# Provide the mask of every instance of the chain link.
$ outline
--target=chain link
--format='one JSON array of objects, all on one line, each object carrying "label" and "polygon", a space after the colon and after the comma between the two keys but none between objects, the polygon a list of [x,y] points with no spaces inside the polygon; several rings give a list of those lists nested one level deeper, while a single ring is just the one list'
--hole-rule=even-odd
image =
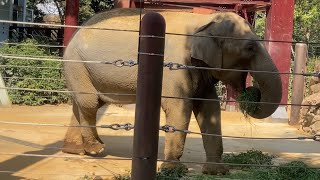
[{"label": "chain link", "polygon": [[124,61],[126,60],[119,60],[121,59],[117,60],[113,62],[105,62],[105,64],[111,64],[117,67],[125,67],[123,66],[131,67],[139,64],[135,61],[133,60]]},{"label": "chain link", "polygon": [[188,67],[189,66],[177,63],[170,62],[168,63],[164,63],[164,67],[166,67],[170,69],[170,70],[174,70],[187,69]]},{"label": "chain link", "polygon": [[128,123],[124,124],[119,124],[103,125],[99,126],[102,128],[108,128],[114,130],[125,130],[129,131],[135,128],[134,127],[131,123]]}]

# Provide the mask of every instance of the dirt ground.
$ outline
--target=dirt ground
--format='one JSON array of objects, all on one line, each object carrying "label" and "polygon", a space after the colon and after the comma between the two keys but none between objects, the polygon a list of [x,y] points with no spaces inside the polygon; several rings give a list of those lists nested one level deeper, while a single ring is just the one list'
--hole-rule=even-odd
[{"label": "dirt ground", "polygon": [[[94,159],[83,159],[84,156],[76,156],[76,158],[72,155],[62,153],[60,149],[67,128],[63,127],[58,127],[15,125],[0,124],[0,179],[6,180],[27,179],[35,179],[58,180],[62,179],[75,180],[85,179],[87,177],[99,176],[105,178],[118,174],[127,173],[130,169],[132,161],[126,160]],[[312,166],[320,166],[320,143],[309,140],[302,141],[296,140],[257,140],[223,139],[225,153],[246,151],[252,148],[273,154],[278,155],[277,163],[293,160],[300,160],[304,161]],[[241,113],[222,112],[222,121],[223,135],[266,137],[288,137],[305,136],[295,127],[291,127],[284,123],[277,123],[266,120],[245,119]],[[8,108],[0,108],[0,121],[45,123],[62,124],[68,124],[71,116],[71,106],[67,105],[59,106],[45,106],[37,107],[15,106]],[[131,158],[132,150],[133,131],[127,131],[123,130],[115,131],[108,129],[98,129],[101,139],[105,142],[107,149],[104,157],[109,158]],[[124,123],[134,123],[134,108],[129,106],[124,108],[116,107],[109,107],[107,113],[103,107],[99,112],[99,124]],[[188,135],[185,148],[184,154],[181,160],[190,161],[205,161],[205,156],[201,136],[197,135]],[[164,138],[164,133],[160,132],[159,158],[163,158]],[[30,157],[18,155],[8,155],[8,153],[45,155],[52,155],[56,157]],[[189,130],[200,132],[197,124],[193,116]],[[188,164],[189,170],[200,171],[201,165]],[[161,125],[165,125],[164,116],[162,112],[161,121]]]}]

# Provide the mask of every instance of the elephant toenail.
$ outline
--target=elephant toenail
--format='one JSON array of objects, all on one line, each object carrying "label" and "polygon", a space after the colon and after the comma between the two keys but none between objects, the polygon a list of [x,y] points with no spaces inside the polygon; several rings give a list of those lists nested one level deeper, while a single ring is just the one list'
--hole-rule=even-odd
[{"label": "elephant toenail", "polygon": [[92,155],[98,154],[94,151],[91,151],[90,154],[94,154]]}]

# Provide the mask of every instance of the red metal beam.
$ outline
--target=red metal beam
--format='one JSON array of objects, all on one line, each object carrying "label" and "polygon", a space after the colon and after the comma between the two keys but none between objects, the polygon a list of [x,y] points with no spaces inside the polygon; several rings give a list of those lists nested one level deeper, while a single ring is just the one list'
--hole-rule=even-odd
[{"label": "red metal beam", "polygon": [[[277,40],[290,41],[292,40],[293,26],[294,4],[294,0],[273,0],[271,8],[267,12],[267,19],[266,26],[265,39],[270,40]],[[272,58],[280,72],[287,72],[290,70],[291,48],[291,44],[287,43],[280,43],[270,42],[265,44]],[[281,103],[288,103],[288,90],[289,76],[281,76],[283,89],[282,98]]]},{"label": "red metal beam", "polygon": [[[236,5],[234,4],[252,5],[271,5],[271,0],[254,0],[250,1],[232,0],[158,0],[154,1],[150,0],[151,1],[145,1],[145,2],[161,4],[162,3],[177,3],[194,4],[203,4],[201,5],[208,4],[214,4],[212,5],[218,4],[222,5],[224,4],[226,5],[231,4]],[[135,2],[139,2],[139,0],[135,0]]]},{"label": "red metal beam", "polygon": [[[74,26],[78,25],[78,21],[79,7],[79,0],[66,0],[66,9],[65,13],[66,17],[65,22],[66,25],[70,25]],[[67,46],[70,40],[73,35],[73,34],[76,30],[76,28],[71,28],[69,27],[64,29],[64,46]]]}]

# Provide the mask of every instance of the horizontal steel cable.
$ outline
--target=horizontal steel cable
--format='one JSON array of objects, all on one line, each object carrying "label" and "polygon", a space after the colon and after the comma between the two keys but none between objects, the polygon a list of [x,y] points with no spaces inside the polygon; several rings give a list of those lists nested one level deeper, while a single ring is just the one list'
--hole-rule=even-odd
[{"label": "horizontal steel cable", "polygon": [[[107,28],[93,27],[85,26],[81,26],[61,25],[56,24],[36,23],[30,22],[14,21],[4,20],[0,20],[0,23],[4,23],[21,24],[30,25],[47,26],[65,28],[70,28],[85,29],[104,30],[112,31],[129,32],[140,32],[137,30],[127,30],[123,29]],[[309,42],[295,41],[275,40],[252,39],[248,38],[238,38],[234,37],[218,36],[210,35],[212,36],[204,35],[185,34],[177,33],[172,33],[168,32],[164,34],[178,36],[198,37],[217,38],[224,39],[241,40],[260,41],[268,42],[283,43],[289,43],[294,44],[298,43],[313,44],[320,44],[320,42]]]},{"label": "horizontal steel cable", "polygon": [[132,158],[119,158],[103,157],[90,157],[74,156],[57,155],[50,155],[34,154],[26,154],[14,153],[10,153],[0,152],[0,155],[11,155],[18,156],[35,157],[40,157],[57,158],[65,158],[82,159],[97,159],[101,160],[99,159],[112,160],[132,160]]},{"label": "horizontal steel cable", "polygon": [[35,126],[41,126],[66,127],[83,128],[101,128],[115,130],[123,130],[130,131],[130,130],[134,129],[134,127],[131,123],[121,124],[116,123],[108,125],[71,125],[59,124],[41,123],[33,123],[15,122],[10,122],[0,121],[0,124],[14,125],[18,125]]},{"label": "horizontal steel cable", "polygon": [[320,167],[310,167],[292,166],[288,166],[272,165],[254,164],[245,164],[231,163],[207,162],[189,161],[180,161],[170,160],[158,159],[159,162],[163,162],[178,163],[193,164],[210,165],[219,165],[234,166],[251,167],[260,167],[277,168],[295,168],[312,169],[320,169]]},{"label": "horizontal steel cable", "polygon": [[[23,174],[40,175],[55,176],[84,176],[86,175],[91,176],[87,174],[71,174],[61,173],[57,174],[53,173],[42,173],[26,172],[12,171],[4,170],[0,170],[0,173],[12,174],[16,173]],[[98,174],[94,174],[94,176],[101,176],[105,177],[108,176],[112,176],[114,175]]]},{"label": "horizontal steel cable", "polygon": [[11,68],[9,67],[14,68],[28,68],[43,69],[51,69],[62,70],[63,68],[48,67],[36,66],[29,66],[15,65],[0,65],[0,67],[2,67],[6,68],[4,67]]},{"label": "horizontal steel cable", "polygon": [[[320,141],[320,134],[318,134],[311,136],[291,137],[265,137],[267,138],[261,137],[254,137],[234,136],[230,136],[217,134],[201,133],[185,130],[178,129],[173,126],[167,125],[166,125],[158,127],[160,128],[158,129],[167,133],[182,132],[188,134],[192,134],[210,136],[220,137],[224,138],[241,139],[246,139],[267,140],[309,140]],[[108,128],[114,130],[125,130],[129,131],[135,128],[131,123],[122,124],[100,125],[94,126],[95,125],[90,126],[72,125],[57,124],[37,123],[12,122],[0,121],[0,124],[15,125],[37,126],[44,126],[65,127],[86,128]]]},{"label": "horizontal steel cable", "polygon": [[82,26],[64,25],[57,24],[39,23],[30,22],[16,21],[4,20],[0,20],[0,23],[18,24],[30,25],[41,26],[59,27],[62,28],[70,28],[85,29],[102,30],[112,31],[129,32],[136,32],[134,33],[140,32],[137,30],[128,30],[124,29],[106,28],[94,27],[86,26]]},{"label": "horizontal steel cable", "polygon": [[[279,105],[295,106],[308,107],[317,107],[320,105],[304,104],[282,103],[261,102],[244,101],[228,100],[217,99],[197,98],[184,97],[166,96],[161,96],[162,98],[171,99],[189,100],[204,101],[223,102],[231,102],[240,103],[259,104]],[[25,88],[7,87],[0,87],[0,89],[14,90],[29,91],[47,92],[66,93],[84,94],[88,94],[107,95],[126,96],[136,96],[136,94],[122,93],[110,93],[90,92],[73,91],[63,90],[55,90],[35,89]]]},{"label": "horizontal steel cable", "polygon": [[301,43],[309,44],[314,45],[320,45],[320,42],[312,42],[294,41],[276,40],[272,40],[258,39],[242,38],[230,37],[214,35],[197,35],[189,34],[173,33],[169,33],[171,32],[165,34],[179,36],[196,37],[204,37],[211,38],[224,39],[241,40],[258,41],[267,42],[284,43],[294,44]]},{"label": "horizontal steel cable", "polygon": [[[26,57],[41,58],[52,58],[59,59],[63,59],[63,57],[59,56],[55,56],[41,55],[22,55],[23,56],[21,57]],[[13,54],[9,53],[11,54],[4,53],[0,55],[7,56],[21,56],[20,54]]]},{"label": "horizontal steel cable", "polygon": [[[220,68],[206,67],[202,67],[186,65],[181,64],[172,62],[165,62],[163,66],[172,70],[195,69],[204,70],[227,71],[239,72],[258,73],[274,74],[287,75],[296,75],[307,76],[320,77],[320,72],[305,73],[285,72],[260,71],[256,70],[250,70],[232,69]],[[42,58],[35,57],[21,56],[16,56],[6,55],[0,54],[0,57],[11,59],[24,59],[29,60],[50,61],[66,62],[81,63],[110,64],[114,65],[118,67],[127,66],[131,67],[132,66],[138,65],[138,62],[133,60],[127,60],[129,61],[121,60],[116,60],[112,62],[108,61],[92,61],[72,60],[68,59]],[[145,53],[139,53],[141,54],[153,56],[155,54]]]},{"label": "horizontal steel cable", "polygon": [[55,90],[39,89],[22,88],[6,87],[0,87],[0,89],[14,90],[29,91],[47,92],[63,93],[67,93],[84,94],[89,94],[104,95],[108,95],[125,96],[134,96],[137,94],[133,94],[117,93],[108,93],[92,92],[88,92],[76,91],[60,90]]},{"label": "horizontal steel cable", "polygon": [[[209,162],[189,161],[177,161],[173,160],[157,159],[158,162],[167,162],[176,163],[195,164],[200,164],[205,165],[203,164],[212,165],[219,165],[238,166],[258,167],[280,168],[278,167],[285,168],[305,168],[300,166],[287,166],[271,165],[251,164],[247,164],[227,163]],[[67,158],[82,159],[86,159],[105,160],[132,160],[132,158],[120,158],[100,157],[92,157],[74,156],[54,155],[49,155],[31,154],[11,153],[0,152],[0,155],[11,155],[15,156],[34,157],[38,157],[57,158]],[[320,167],[305,167],[307,168],[305,169],[320,169]]]},{"label": "horizontal steel cable", "polygon": [[0,44],[12,45],[17,46],[30,46],[41,47],[56,48],[62,48],[67,47],[62,45],[57,45],[41,44],[33,44],[19,43],[15,43],[3,42],[4,41],[0,42]]},{"label": "horizontal steel cable", "polygon": [[167,125],[163,125],[165,126],[161,126],[160,129],[161,130],[167,133],[171,133],[180,132],[188,134],[192,134],[210,136],[226,138],[239,139],[245,139],[264,140],[309,140],[320,141],[320,134],[317,134],[312,136],[308,136],[290,137],[253,137],[235,136],[230,136],[218,134],[203,133],[195,132],[188,130],[184,130],[178,129],[173,126]]},{"label": "horizontal steel cable", "polygon": [[64,79],[60,79],[50,78],[37,78],[23,77],[1,77],[4,79],[12,79],[27,80],[46,80],[61,81],[66,81]]},{"label": "horizontal steel cable", "polygon": [[104,64],[113,65],[117,67],[121,67],[126,66],[131,67],[137,65],[137,62],[136,62],[132,60],[122,60],[120,59],[112,61],[92,61],[74,60],[67,59],[53,58],[40,58],[36,57],[18,56],[11,56],[0,54],[0,57],[4,58],[13,59],[33,60],[44,61],[51,61],[64,62],[81,63],[87,63],[100,64]]}]

